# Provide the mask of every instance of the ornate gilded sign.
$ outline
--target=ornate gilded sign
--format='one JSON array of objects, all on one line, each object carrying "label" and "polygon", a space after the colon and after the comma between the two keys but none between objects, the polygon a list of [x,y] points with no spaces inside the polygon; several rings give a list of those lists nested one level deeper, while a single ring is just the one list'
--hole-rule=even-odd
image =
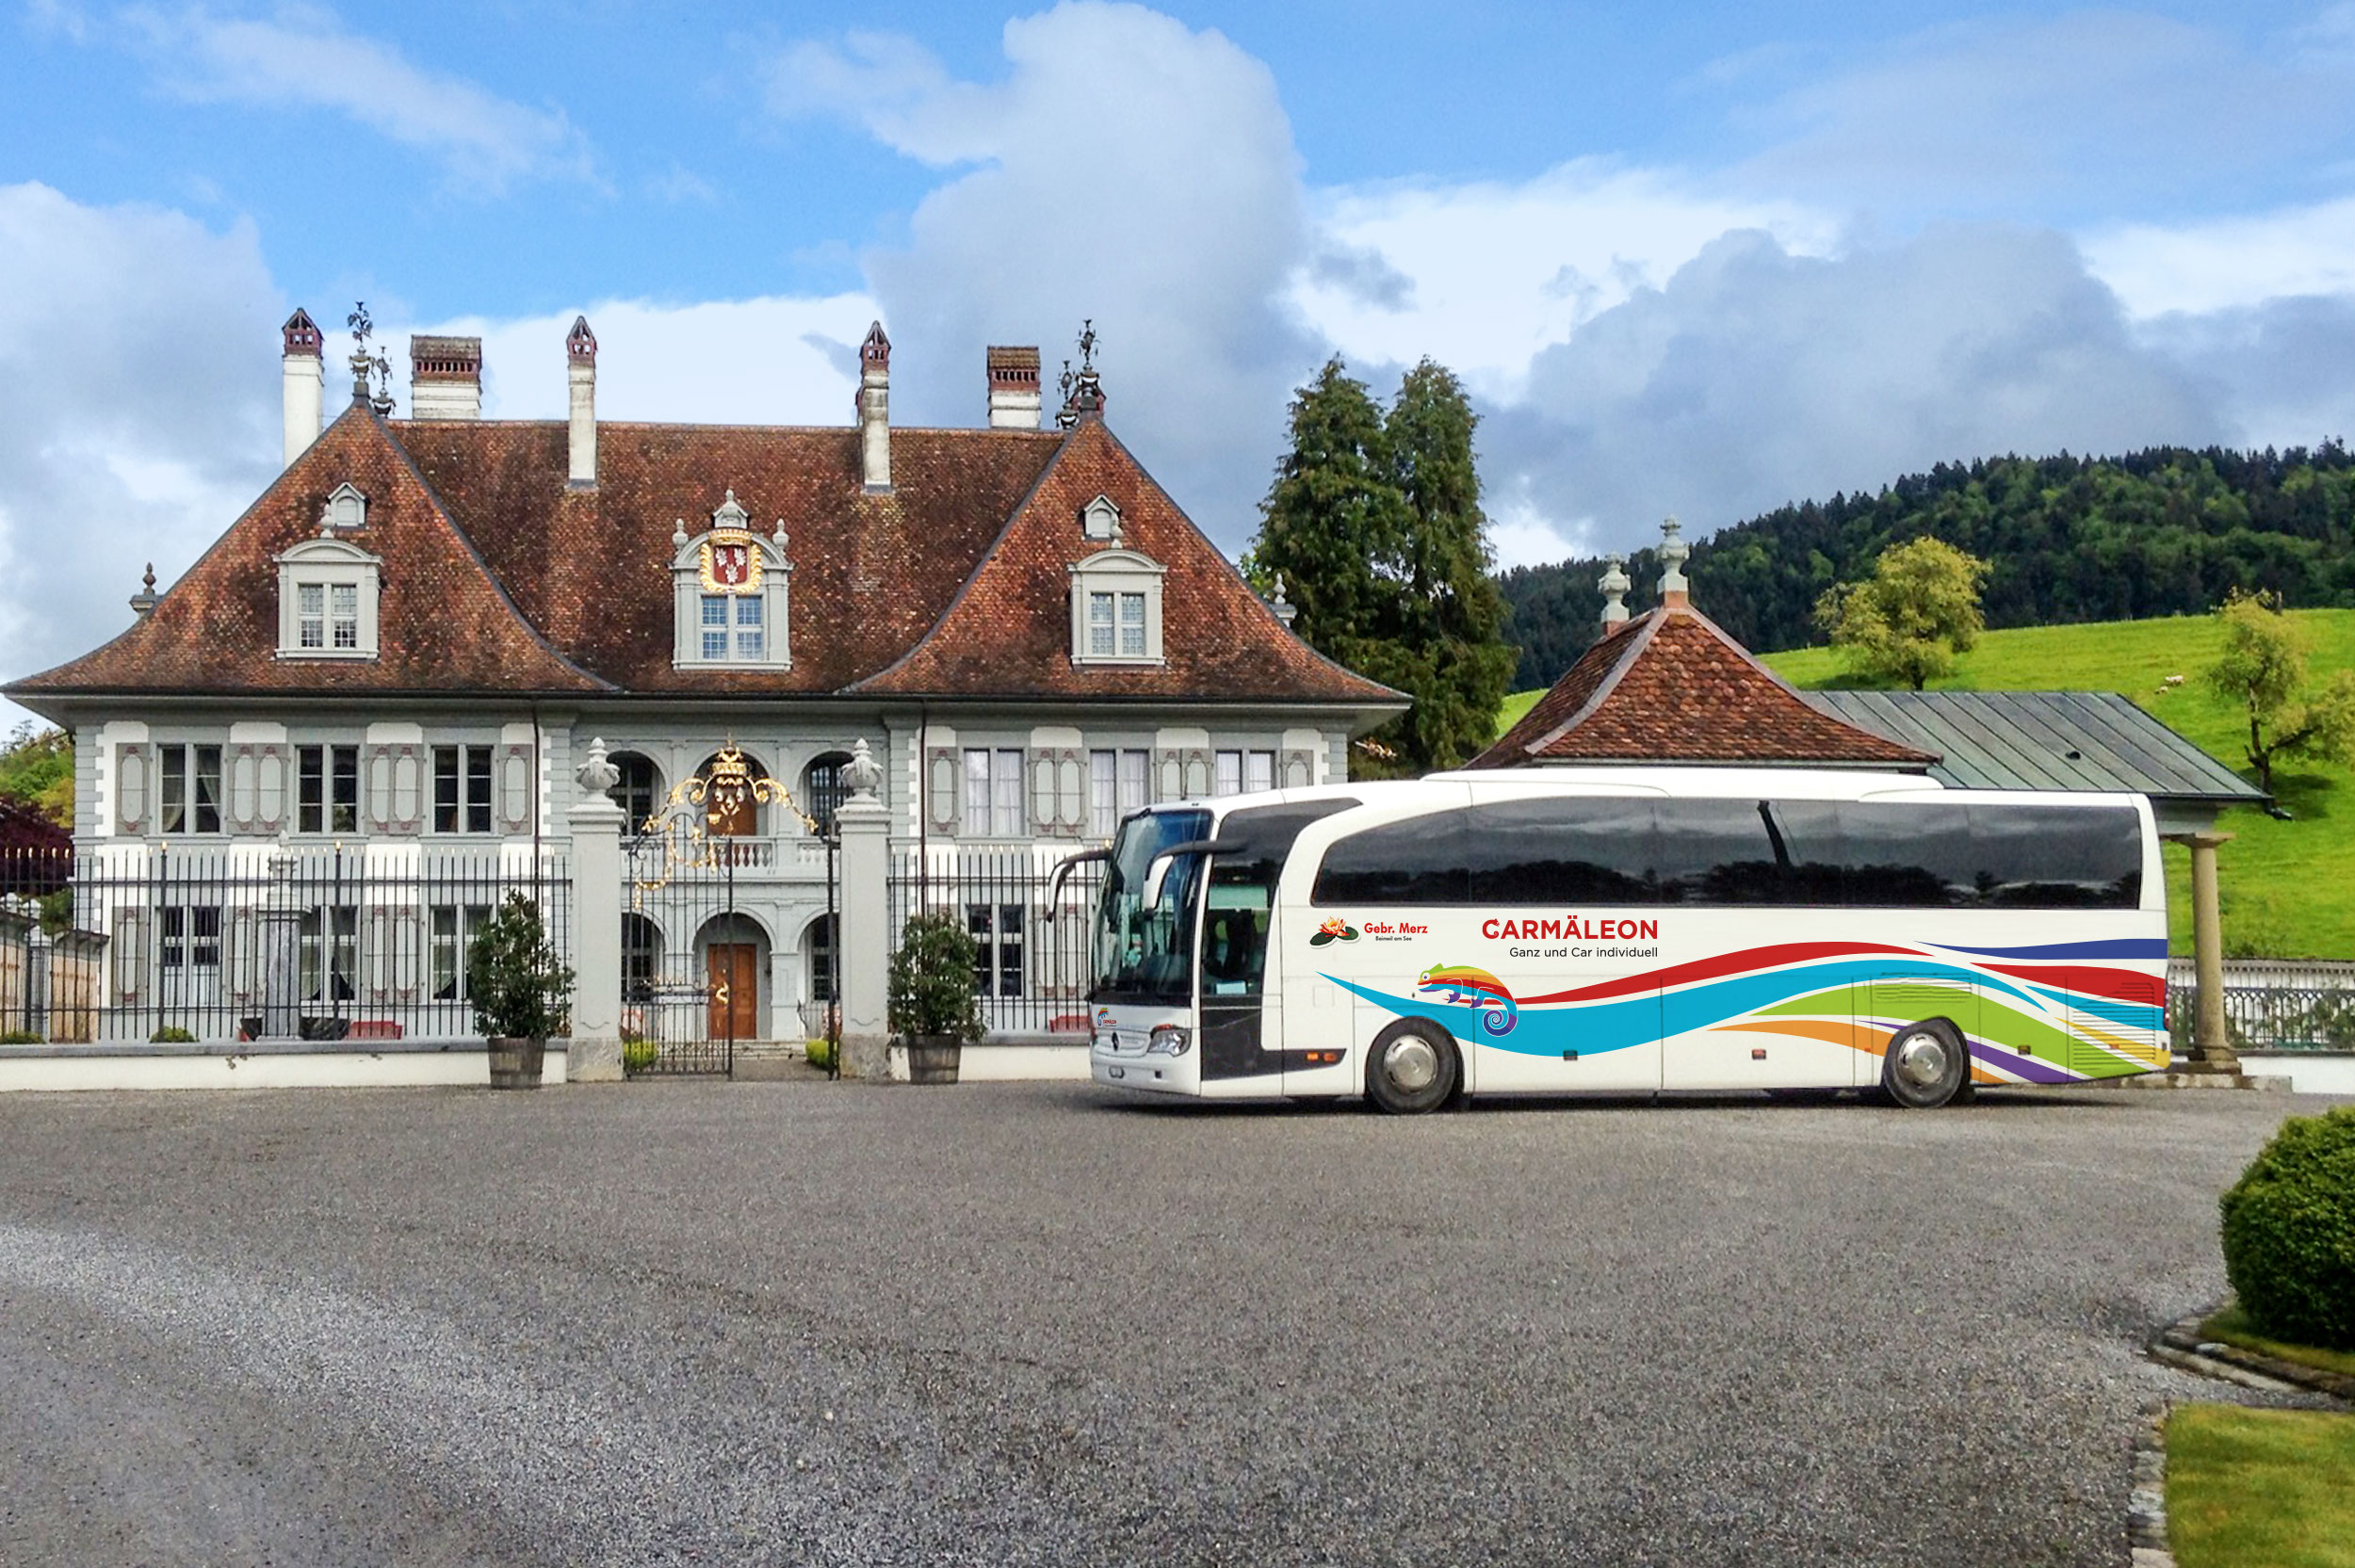
[{"label": "ornate gilded sign", "polygon": [[702,541],[699,555],[701,583],[706,593],[749,594],[759,590],[763,573],[763,558],[750,531],[734,528],[715,528]]}]

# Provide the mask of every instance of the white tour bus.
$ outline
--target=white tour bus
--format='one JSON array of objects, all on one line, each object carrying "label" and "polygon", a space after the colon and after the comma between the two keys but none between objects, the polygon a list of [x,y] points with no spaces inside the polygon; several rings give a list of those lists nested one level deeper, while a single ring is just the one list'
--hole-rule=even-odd
[{"label": "white tour bus", "polygon": [[2141,796],[1948,790],[1917,776],[1809,770],[1627,767],[1466,773],[1269,792],[1157,806],[1125,819],[1111,849],[1078,857],[1109,863],[1092,932],[1092,1077],[1107,1087],[1188,1095],[1324,1097],[1361,1093],[1393,1113],[1431,1110],[1461,1093],[1866,1089],[1910,1107],[1938,1107],[1977,1084],[2059,1084],[2165,1068],[2166,885],[2150,806]]}]

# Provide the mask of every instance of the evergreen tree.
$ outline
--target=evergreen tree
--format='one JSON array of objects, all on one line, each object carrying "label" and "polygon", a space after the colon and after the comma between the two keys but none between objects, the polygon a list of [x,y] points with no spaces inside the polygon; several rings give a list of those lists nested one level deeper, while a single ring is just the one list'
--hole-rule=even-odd
[{"label": "evergreen tree", "polygon": [[1347,666],[1412,694],[1415,708],[1371,736],[1367,771],[1410,773],[1457,765],[1486,746],[1517,656],[1499,638],[1505,611],[1490,566],[1471,444],[1476,418],[1457,379],[1427,359],[1407,374],[1387,418],[1365,386],[1334,359],[1301,391],[1291,409],[1291,444],[1263,506],[1263,525],[1244,566],[1264,591],[1279,577],[1299,612],[1294,628],[1309,644]]}]

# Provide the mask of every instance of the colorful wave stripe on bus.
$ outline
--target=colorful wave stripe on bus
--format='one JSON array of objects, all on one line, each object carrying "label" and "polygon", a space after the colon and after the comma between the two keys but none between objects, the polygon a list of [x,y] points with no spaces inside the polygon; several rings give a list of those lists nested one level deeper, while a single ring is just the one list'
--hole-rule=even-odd
[{"label": "colorful wave stripe on bus", "polygon": [[[1766,946],[1515,1001],[1497,978],[1474,969],[1436,968],[1423,974],[1414,996],[1394,995],[1330,975],[1325,979],[1398,1015],[1423,1017],[1492,1048],[1545,1058],[1574,1049],[1582,1059],[1706,1030],[1789,1036],[1850,1047],[1877,1059],[1898,1026],[1932,1016],[1950,1017],[1969,1039],[1974,1082],[2058,1084],[2162,1070],[2168,1065],[2163,940],[2124,939],[1999,949],[1830,942]],[[1502,1028],[1488,1022],[1502,1010]]]}]

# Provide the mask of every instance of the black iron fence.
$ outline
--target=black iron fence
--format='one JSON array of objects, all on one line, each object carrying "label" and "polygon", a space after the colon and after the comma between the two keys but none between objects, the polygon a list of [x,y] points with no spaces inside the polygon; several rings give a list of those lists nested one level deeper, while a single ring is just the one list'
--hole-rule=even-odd
[{"label": "black iron fence", "polygon": [[[2222,989],[2228,1042],[2238,1051],[2355,1050],[2355,988],[2299,986],[2226,986]],[[2169,986],[2167,1012],[2174,1050],[2181,1055],[2189,1049],[2194,1024],[2197,992],[2189,986]]]},{"label": "black iron fence", "polygon": [[87,993],[68,1034],[52,1026],[48,1038],[100,1041],[459,1038],[476,1035],[466,962],[476,935],[511,893],[534,901],[560,957],[570,950],[570,880],[560,856],[511,849],[458,851],[421,845],[288,849],[275,845],[200,849],[131,845],[69,857],[0,857],[0,890],[34,897],[55,949],[89,956]]},{"label": "black iron fence", "polygon": [[1102,865],[1093,863],[1075,867],[1050,903],[1052,874],[1064,849],[925,850],[910,848],[894,852],[889,881],[890,933],[895,952],[908,917],[926,911],[954,919],[973,937],[977,948],[976,987],[988,1033],[994,1037],[1085,1038],[1088,1029],[1089,924],[1101,881]]}]

